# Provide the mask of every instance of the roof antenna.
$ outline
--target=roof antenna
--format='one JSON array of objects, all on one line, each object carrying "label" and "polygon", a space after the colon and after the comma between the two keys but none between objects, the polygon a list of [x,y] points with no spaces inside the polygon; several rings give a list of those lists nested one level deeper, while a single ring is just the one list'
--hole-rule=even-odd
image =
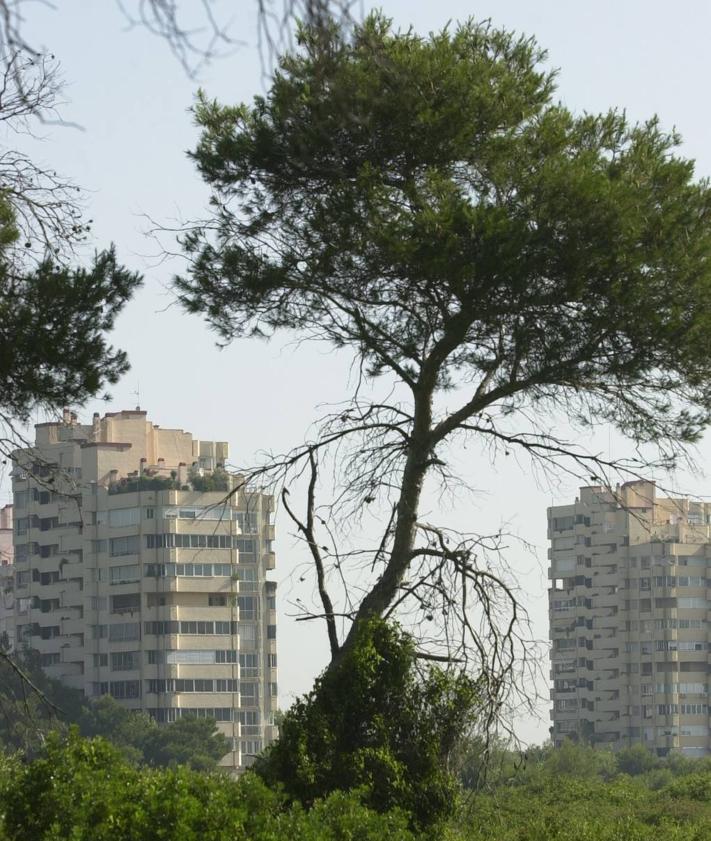
[{"label": "roof antenna", "polygon": [[139,382],[136,389],[133,393],[136,397],[136,411],[140,411],[140,382]]}]

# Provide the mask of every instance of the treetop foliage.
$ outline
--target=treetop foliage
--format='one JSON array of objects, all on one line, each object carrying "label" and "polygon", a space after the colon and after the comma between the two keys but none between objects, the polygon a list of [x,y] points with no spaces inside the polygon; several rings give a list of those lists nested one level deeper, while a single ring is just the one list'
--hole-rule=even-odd
[{"label": "treetop foliage", "polygon": [[98,255],[89,268],[68,268],[47,259],[28,271],[21,272],[0,257],[0,384],[2,391],[0,409],[21,420],[26,420],[34,407],[57,409],[64,405],[80,404],[98,392],[104,384],[114,384],[129,367],[125,352],[111,347],[106,336],[120,311],[140,282],[139,276],[120,267],[113,248]]},{"label": "treetop foliage", "polygon": [[[496,403],[508,411],[552,400],[577,421],[610,420],[637,441],[694,441],[710,418],[709,310],[711,193],[706,181],[694,182],[693,163],[677,156],[678,135],[665,132],[655,120],[631,125],[622,111],[578,116],[554,100],[555,76],[541,65],[546,55],[534,41],[473,21],[427,36],[393,31],[390,21],[374,14],[347,36],[335,24],[301,29],[298,50],[283,57],[269,92],[249,105],[223,106],[200,95],[194,113],[204,133],[192,157],[213,191],[212,218],[185,237],[192,269],[177,285],[185,306],[206,315],[224,339],[290,327],[353,348],[374,375],[388,370],[416,391],[471,380],[476,395],[457,419],[458,423]],[[455,425],[445,420],[440,437]]]},{"label": "treetop foliage", "polygon": [[113,327],[118,314],[141,282],[140,276],[119,265],[113,247],[96,255],[89,268],[72,268],[48,256],[35,263],[19,258],[15,247],[19,236],[14,210],[0,192],[0,413],[5,421],[12,419],[25,421],[34,408],[58,409],[67,404],[79,404],[97,393],[104,384],[114,384],[129,367],[125,352],[111,348],[106,335]]}]

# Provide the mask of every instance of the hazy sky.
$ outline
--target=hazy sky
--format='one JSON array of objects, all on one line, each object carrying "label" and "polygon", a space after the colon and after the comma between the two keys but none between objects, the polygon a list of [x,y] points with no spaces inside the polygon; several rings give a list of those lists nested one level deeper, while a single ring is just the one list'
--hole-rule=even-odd
[{"label": "hazy sky", "polygon": [[[317,346],[296,348],[243,340],[220,352],[202,320],[179,312],[166,285],[177,266],[155,260],[156,246],[144,236],[148,217],[163,222],[200,213],[207,195],[185,153],[197,136],[188,113],[198,82],[188,79],[164,42],[141,29],[128,30],[113,0],[62,0],[55,11],[35,3],[26,3],[27,35],[59,56],[67,84],[64,116],[82,125],[83,132],[69,128],[46,129],[43,142],[31,145],[33,153],[87,188],[97,248],[114,241],[124,263],[145,273],[145,286],[120,318],[114,342],[128,351],[133,369],[112,392],[112,404],[91,403],[83,414],[135,406],[138,401],[157,424],[187,428],[197,437],[230,441],[233,462],[247,463],[259,449],[283,450],[295,444],[318,414],[318,404],[344,398],[349,361]],[[400,27],[413,26],[421,34],[467,17],[492,18],[494,23],[534,35],[549,51],[550,66],[560,68],[559,97],[577,112],[622,107],[636,121],[658,114],[665,128],[678,127],[684,138],[683,153],[697,160],[699,177],[711,173],[709,100],[711,4],[694,0],[626,0],[564,3],[559,0],[489,0],[475,4],[452,0],[392,0],[381,5]],[[546,506],[571,501],[576,489],[567,479],[554,486],[514,463],[495,465],[465,450],[457,456],[461,469],[482,492],[447,516],[469,529],[491,532],[503,524],[533,544],[535,554],[513,548],[512,557],[537,636],[546,639]],[[326,650],[321,629],[289,619],[286,601],[299,591],[288,579],[295,553],[283,521],[278,521],[278,579],[283,582],[280,603],[279,652],[281,703],[306,689],[325,662]],[[236,0],[217,4],[234,21],[231,32],[246,44],[202,72],[198,83],[221,101],[241,101],[265,89],[256,40],[255,0]],[[521,721],[520,735],[538,742],[547,736],[548,714],[544,703],[540,719]],[[704,479],[680,474],[676,482],[683,490],[703,491]],[[622,440],[605,434],[602,445],[621,455],[625,450]],[[700,448],[699,461],[703,469],[711,452],[709,440]],[[0,500],[10,497],[5,483]]]}]

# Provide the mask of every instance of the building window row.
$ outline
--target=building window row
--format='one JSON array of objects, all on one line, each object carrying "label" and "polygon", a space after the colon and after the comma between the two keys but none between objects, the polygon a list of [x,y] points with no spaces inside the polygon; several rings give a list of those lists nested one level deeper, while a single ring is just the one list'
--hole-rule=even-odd
[{"label": "building window row", "polygon": [[681,703],[680,708],[681,714],[686,715],[708,715],[708,705],[699,703]]},{"label": "building window row", "polygon": [[[711,586],[710,581],[701,576],[654,576],[654,583],[656,587],[702,587]],[[644,581],[649,582],[649,579],[639,579],[640,583],[640,589],[649,589],[649,587],[643,588],[641,583]]]},{"label": "building window row", "polygon": [[188,564],[181,564],[167,563],[165,564],[146,564],[145,569],[145,577],[177,577],[230,577],[233,573],[233,568],[231,564],[218,564],[210,563]]},{"label": "building window row", "polygon": [[[654,630],[692,629],[699,630],[705,626],[705,620],[698,618],[687,619],[667,618],[654,620]],[[642,628],[642,623],[639,624],[640,630],[648,630],[648,628]],[[636,630],[634,623],[632,623],[632,630]]]},{"label": "building window row", "polygon": [[655,643],[655,651],[706,651],[709,647],[709,642],[697,640],[657,640]]},{"label": "building window row", "polygon": [[147,549],[172,548],[183,548],[200,549],[204,548],[221,549],[236,549],[245,555],[254,556],[256,552],[256,543],[254,539],[237,536],[213,534],[209,535],[197,534],[160,533],[145,535],[145,544]]},{"label": "building window row", "polygon": [[94,625],[90,626],[92,639],[104,639],[108,637],[109,640],[117,642],[124,641],[135,641],[140,640],[140,622],[130,622],[128,623],[120,623],[108,625],[104,624]]},{"label": "building window row", "polygon": [[668,684],[656,684],[654,688],[657,693],[701,694],[708,694],[708,685],[703,683],[672,683]]},{"label": "building window row", "polygon": [[117,699],[136,699],[141,697],[140,680],[124,680],[126,681],[92,682],[92,695],[99,696],[109,694]]},{"label": "building window row", "polygon": [[149,694],[186,693],[236,692],[240,691],[240,681],[236,679],[227,679],[170,678],[166,679],[149,679],[147,691]]},{"label": "building window row", "polygon": [[160,620],[145,622],[144,628],[146,635],[173,635],[177,634],[190,635],[236,635],[239,630],[239,623],[235,621],[198,621]]},{"label": "building window row", "polygon": [[185,708],[168,707],[164,708],[148,708],[147,713],[159,723],[171,723],[181,718],[189,717],[202,718],[212,718],[219,722],[230,722],[235,720],[237,711],[230,707],[224,708]]}]

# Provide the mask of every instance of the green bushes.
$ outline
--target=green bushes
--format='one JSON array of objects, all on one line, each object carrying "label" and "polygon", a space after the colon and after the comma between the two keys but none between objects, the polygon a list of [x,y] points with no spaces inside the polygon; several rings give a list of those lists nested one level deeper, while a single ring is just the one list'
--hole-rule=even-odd
[{"label": "green bushes", "polygon": [[524,769],[521,776],[459,801],[450,815],[418,833],[412,829],[412,815],[397,807],[381,813],[365,805],[372,794],[367,788],[315,798],[308,808],[250,772],[238,780],[217,772],[200,772],[187,767],[153,768],[136,766],[125,760],[120,750],[101,739],[84,739],[74,730],[65,737],[51,735],[39,757],[23,765],[19,758],[0,755],[0,841],[298,841],[531,841],[709,841],[711,837],[711,773],[704,762],[686,765],[670,784],[655,791],[648,783],[660,769],[633,776],[619,773],[611,780],[579,771],[550,773],[543,767],[551,754],[547,754],[536,769]]},{"label": "green bushes", "polygon": [[200,773],[184,767],[160,770],[134,767],[125,762],[117,749],[100,739],[84,740],[74,732],[65,740],[52,735],[42,757],[24,766],[11,760],[0,762],[0,841],[211,841],[394,841],[415,841],[404,814],[395,811],[382,816],[363,806],[355,794],[337,793],[315,804],[308,813],[298,804],[287,806],[283,796],[265,786],[255,775],[248,774],[238,781],[219,773]]}]

